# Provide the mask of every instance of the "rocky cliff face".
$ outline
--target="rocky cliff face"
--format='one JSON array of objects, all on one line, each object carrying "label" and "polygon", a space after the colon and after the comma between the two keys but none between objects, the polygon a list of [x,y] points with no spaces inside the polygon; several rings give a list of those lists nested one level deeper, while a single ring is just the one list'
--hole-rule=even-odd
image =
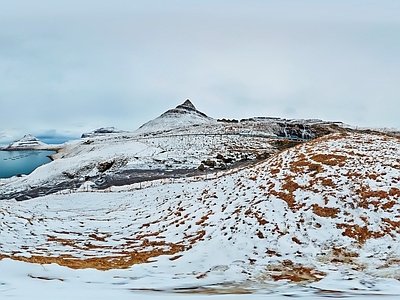
[{"label": "rocky cliff face", "polygon": [[18,140],[13,142],[3,149],[8,151],[15,150],[34,150],[43,148],[47,146],[48,145],[44,143],[35,137],[29,134],[27,134],[22,138]]}]

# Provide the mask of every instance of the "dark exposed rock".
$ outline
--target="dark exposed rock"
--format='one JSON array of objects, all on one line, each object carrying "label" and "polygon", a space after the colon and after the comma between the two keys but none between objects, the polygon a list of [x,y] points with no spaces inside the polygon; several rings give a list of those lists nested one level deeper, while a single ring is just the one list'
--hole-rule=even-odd
[{"label": "dark exposed rock", "polygon": [[103,172],[102,173],[110,169],[113,165],[115,161],[113,159],[112,161],[108,161],[102,162],[97,165],[97,170],[98,168],[99,172]]},{"label": "dark exposed rock", "polygon": [[70,179],[74,179],[75,178],[75,174],[73,174],[65,171],[61,173],[66,176],[66,177]]},{"label": "dark exposed rock", "polygon": [[224,163],[220,163],[218,166],[218,168],[223,170],[227,169],[227,167]]},{"label": "dark exposed rock", "polygon": [[266,152],[262,153],[257,154],[256,159],[259,160],[266,159],[270,157],[271,155],[270,153]]},{"label": "dark exposed rock", "polygon": [[218,153],[216,157],[218,159],[223,160],[224,158],[222,154]]},{"label": "dark exposed rock", "polygon": [[203,164],[209,167],[214,168],[217,164],[214,160],[208,159],[207,160],[202,162]]},{"label": "dark exposed rock", "polygon": [[233,158],[229,157],[225,158],[222,159],[224,163],[228,164],[233,162],[235,160]]}]

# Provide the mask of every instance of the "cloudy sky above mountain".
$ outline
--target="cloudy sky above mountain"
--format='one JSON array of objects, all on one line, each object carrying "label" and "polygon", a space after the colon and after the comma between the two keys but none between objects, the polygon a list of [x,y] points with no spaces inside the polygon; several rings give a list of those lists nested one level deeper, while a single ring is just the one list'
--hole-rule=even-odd
[{"label": "cloudy sky above mountain", "polygon": [[277,116],[289,118],[317,118],[342,121],[357,126],[392,127],[400,128],[400,1],[396,0],[257,0],[147,1],[63,0],[2,1],[0,13],[0,141],[18,138],[24,134],[78,136],[83,132],[100,127],[113,126],[126,130],[134,130],[147,121],[190,98],[197,108],[215,118],[242,118],[256,116]]}]

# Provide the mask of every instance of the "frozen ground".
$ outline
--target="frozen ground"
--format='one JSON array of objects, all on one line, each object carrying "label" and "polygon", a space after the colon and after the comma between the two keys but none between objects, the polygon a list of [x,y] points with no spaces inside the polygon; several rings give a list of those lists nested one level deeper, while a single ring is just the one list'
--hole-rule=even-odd
[{"label": "frozen ground", "polygon": [[[42,299],[58,297],[66,299],[87,297],[128,299],[136,296],[145,299],[191,298],[196,299],[258,299],[296,296],[308,299],[326,297],[348,297],[358,299],[400,297],[400,259],[400,143],[399,139],[379,134],[345,133],[324,137],[283,151],[255,165],[224,171],[214,174],[174,180],[163,179],[145,183],[110,188],[104,191],[93,190],[89,180],[77,191],[69,191],[21,202],[10,200],[0,201],[0,296],[23,299],[39,293]],[[161,146],[146,144],[143,149]]]},{"label": "frozen ground", "polygon": [[[373,292],[366,294],[362,291],[348,291],[349,283],[339,281],[335,278],[328,280],[335,288],[342,287],[343,292],[339,291],[321,290],[311,287],[300,287],[285,283],[272,285],[265,285],[262,290],[254,291],[250,294],[238,288],[213,290],[209,291],[175,291],[171,290],[161,291],[142,290],[129,287],[129,281],[133,281],[139,276],[133,272],[116,270],[106,271],[99,271],[90,269],[82,270],[73,270],[55,265],[42,265],[17,262],[6,259],[0,262],[0,299],[35,299],[39,298],[44,300],[51,299],[145,299],[159,299],[163,300],[178,299],[186,299],[205,300],[209,299],[224,300],[232,299],[237,300],[252,299],[286,299],[290,298],[311,299],[330,299],[335,298],[356,300],[375,299],[391,300],[399,297],[397,283],[383,280],[377,287],[383,290],[392,290],[392,293]],[[169,277],[165,274],[164,281],[170,281]],[[150,282],[152,275],[147,275]]]},{"label": "frozen ground", "polygon": [[[398,299],[400,295],[400,141],[398,137],[374,132],[354,130],[343,125],[314,120],[286,120],[270,118],[217,122],[197,110],[189,100],[145,124],[136,132],[118,132],[104,135],[92,134],[86,138],[61,145],[54,161],[26,176],[0,180],[0,254],[0,299],[13,299],[133,299],[277,299],[291,297],[310,299],[333,298],[368,299]],[[116,186],[115,177],[134,172],[152,172],[166,175],[156,180],[126,181],[124,185]],[[197,176],[173,178],[171,174],[182,174],[187,169]],[[290,142],[287,138],[304,139],[319,137],[306,143]],[[193,173],[202,164],[205,170]],[[107,188],[102,189],[102,182],[108,182]]]}]

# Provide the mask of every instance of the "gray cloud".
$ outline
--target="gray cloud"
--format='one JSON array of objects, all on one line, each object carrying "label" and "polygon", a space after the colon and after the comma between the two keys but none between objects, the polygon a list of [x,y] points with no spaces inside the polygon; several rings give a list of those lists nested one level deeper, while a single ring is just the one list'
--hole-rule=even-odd
[{"label": "gray cloud", "polygon": [[0,132],[7,136],[31,132],[40,134],[54,128],[59,135],[77,135],[101,126],[115,126],[123,129],[132,130],[189,97],[198,108],[215,117],[238,118],[265,115],[300,118],[320,118],[343,121],[361,126],[400,127],[396,111],[400,111],[400,89],[398,85],[400,77],[400,22],[398,15],[400,8],[398,1],[286,1],[168,1],[168,5],[161,1],[60,1],[27,1],[5,3],[0,12]]}]

